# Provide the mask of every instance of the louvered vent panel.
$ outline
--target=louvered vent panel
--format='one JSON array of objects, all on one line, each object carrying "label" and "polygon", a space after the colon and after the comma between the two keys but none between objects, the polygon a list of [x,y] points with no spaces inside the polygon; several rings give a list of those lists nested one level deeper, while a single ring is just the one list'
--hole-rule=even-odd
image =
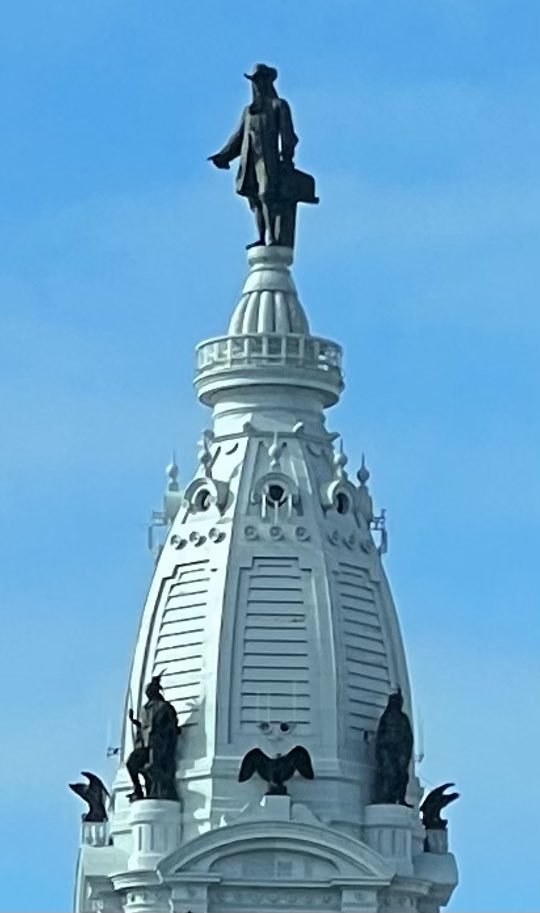
[{"label": "louvered vent panel", "polygon": [[243,637],[242,681],[241,686],[241,723],[252,726],[262,721],[295,722],[297,732],[306,731],[310,721],[310,679],[306,611],[305,571],[301,571],[297,560],[284,558],[254,559],[252,569],[243,571],[247,578],[247,593]]},{"label": "louvered vent panel", "polygon": [[341,619],[347,671],[347,709],[350,728],[373,731],[386,704],[390,686],[387,656],[372,585],[364,570],[341,562],[339,573],[339,588],[341,608]]},{"label": "louvered vent panel", "polygon": [[194,725],[197,721],[202,671],[202,659],[204,635],[207,617],[209,577],[207,562],[203,561],[179,567],[175,579],[170,585],[159,633],[154,662],[154,675],[163,670],[162,680],[165,698],[174,704],[182,725]]}]

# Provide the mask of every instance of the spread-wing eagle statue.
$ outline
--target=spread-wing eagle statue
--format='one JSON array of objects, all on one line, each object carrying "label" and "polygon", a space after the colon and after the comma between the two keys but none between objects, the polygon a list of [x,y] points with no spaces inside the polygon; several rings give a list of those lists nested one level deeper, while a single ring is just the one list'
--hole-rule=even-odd
[{"label": "spread-wing eagle statue", "polygon": [[459,798],[460,794],[456,792],[444,795],[445,790],[455,785],[454,783],[446,783],[430,791],[424,799],[420,808],[422,816],[422,822],[426,829],[439,830],[446,830],[448,821],[441,818],[441,810],[452,802]]},{"label": "spread-wing eagle statue", "polygon": [[247,753],[242,761],[238,779],[243,782],[249,779],[256,773],[270,785],[265,795],[288,795],[285,783],[297,772],[306,779],[314,780],[314,772],[310,756],[307,750],[301,746],[296,746],[284,755],[279,754],[272,758],[268,756],[259,748],[254,748]]},{"label": "spread-wing eagle statue", "polygon": [[91,772],[83,771],[80,773],[89,780],[88,784],[82,783],[72,783],[68,784],[70,789],[82,798],[89,806],[88,810],[82,817],[83,821],[90,822],[104,822],[108,820],[106,808],[106,802],[109,795],[108,791],[99,777]]}]

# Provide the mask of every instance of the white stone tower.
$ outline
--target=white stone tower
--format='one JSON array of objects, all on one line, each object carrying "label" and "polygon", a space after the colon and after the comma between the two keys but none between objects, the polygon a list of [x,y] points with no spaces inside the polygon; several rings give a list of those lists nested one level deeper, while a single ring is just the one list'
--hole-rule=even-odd
[{"label": "white stone tower", "polygon": [[[448,852],[446,830],[426,832],[419,817],[420,786],[412,768],[407,797],[411,807],[373,803],[375,731],[389,694],[400,686],[406,712],[411,717],[410,687],[399,625],[381,559],[387,545],[384,518],[374,516],[365,464],[351,481],[340,436],[325,429],[324,410],[337,402],[343,388],[340,346],[312,335],[289,271],[293,251],[281,246],[258,246],[249,251],[249,275],[225,336],[200,343],[195,384],[200,401],[212,409],[212,425],[203,435],[196,477],[180,492],[176,466],[171,465],[163,513],[157,518],[167,528],[142,616],[129,683],[120,765],[114,785],[108,824],[84,824],[76,891],[76,909],[114,911],[379,911],[401,910],[436,911],[447,903],[458,878],[453,855]],[[129,802],[130,783],[124,763],[134,745],[127,709],[140,713],[146,683],[161,672],[165,698],[175,705],[182,728],[178,749],[177,784],[180,802],[152,799]],[[297,744],[310,751],[315,774],[313,782],[296,775],[288,784],[288,795],[264,795],[266,784],[257,776],[242,784],[237,777],[242,757],[256,745],[268,755],[287,752]]]}]

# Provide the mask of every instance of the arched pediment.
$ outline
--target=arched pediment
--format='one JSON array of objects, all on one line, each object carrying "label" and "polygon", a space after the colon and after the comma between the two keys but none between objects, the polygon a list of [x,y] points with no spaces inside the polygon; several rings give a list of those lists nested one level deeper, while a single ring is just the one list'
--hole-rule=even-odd
[{"label": "arched pediment", "polygon": [[268,870],[264,877],[285,881],[289,879],[333,881],[343,879],[360,879],[379,884],[390,883],[394,873],[385,860],[368,846],[352,837],[329,829],[296,822],[281,822],[264,820],[239,823],[213,830],[196,838],[159,863],[159,873],[164,880],[174,879],[176,875],[185,877],[189,873],[212,873],[224,879],[242,877],[242,857],[246,862],[246,871],[253,862],[259,869],[259,878],[264,874],[261,869],[265,855]]}]

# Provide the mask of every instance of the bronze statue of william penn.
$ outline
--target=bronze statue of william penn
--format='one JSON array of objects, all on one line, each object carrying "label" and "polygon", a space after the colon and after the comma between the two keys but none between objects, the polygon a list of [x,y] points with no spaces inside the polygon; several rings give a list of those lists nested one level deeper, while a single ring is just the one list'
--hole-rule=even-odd
[{"label": "bronze statue of william penn", "polygon": [[287,102],[278,96],[274,84],[278,74],[276,69],[259,63],[251,75],[243,74],[252,82],[253,100],[243,111],[239,127],[220,151],[209,158],[217,168],[228,169],[231,161],[240,158],[236,184],[237,193],[247,198],[256,218],[258,239],[247,247],[267,244],[294,247],[297,202],[318,203],[313,177],[295,168],[293,160],[298,138],[295,133],[290,108]]}]

